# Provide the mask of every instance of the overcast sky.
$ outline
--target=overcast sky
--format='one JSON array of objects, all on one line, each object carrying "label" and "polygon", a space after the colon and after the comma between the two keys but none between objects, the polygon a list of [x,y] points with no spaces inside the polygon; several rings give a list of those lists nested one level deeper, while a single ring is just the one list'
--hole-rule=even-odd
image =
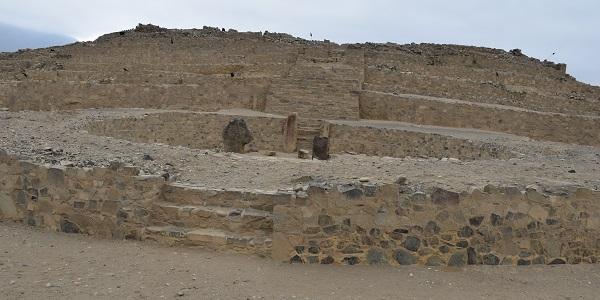
[{"label": "overcast sky", "polygon": [[600,0],[498,0],[494,1],[470,0],[412,0],[408,1],[376,0],[355,1],[351,0],[306,0],[302,1],[248,0],[179,0],[107,0],[95,1],[73,0],[0,0],[0,21],[10,24],[35,30],[68,35],[80,40],[92,40],[101,34],[132,28],[138,23],[151,23],[170,28],[200,28],[205,25],[237,29],[241,31],[259,31],[284,32],[307,38],[312,31],[314,39],[329,39],[338,43],[351,42],[395,42],[399,43],[422,42],[447,43],[484,46],[504,49],[521,48],[526,54],[542,59],[547,59],[568,64],[568,72],[582,81],[600,85]]}]

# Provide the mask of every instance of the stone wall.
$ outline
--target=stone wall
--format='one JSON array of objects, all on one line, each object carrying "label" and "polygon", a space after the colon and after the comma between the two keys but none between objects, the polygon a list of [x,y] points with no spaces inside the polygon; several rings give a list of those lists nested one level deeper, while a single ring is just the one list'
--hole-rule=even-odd
[{"label": "stone wall", "polygon": [[397,95],[375,92],[362,92],[360,100],[360,114],[362,119],[369,119],[398,121],[439,126],[482,129],[487,130],[505,132],[541,140],[599,146],[600,142],[600,117],[537,112],[498,105],[484,104],[440,98],[411,95]]},{"label": "stone wall", "polygon": [[[87,130],[93,134],[113,137],[141,143],[161,143],[199,149],[223,148],[223,140],[222,133],[228,122],[236,116],[224,114],[208,113],[169,112],[165,113],[150,114],[144,117],[107,120],[88,124]],[[269,117],[249,116],[238,116],[245,120],[254,139],[251,143],[262,150],[284,151],[285,142],[284,131],[286,118],[273,116]]]},{"label": "stone wall", "polygon": [[511,157],[510,151],[503,146],[477,142],[430,133],[412,132],[404,130],[387,128],[379,128],[370,126],[346,125],[333,122],[329,124],[329,130],[330,152],[337,153],[352,152],[374,156],[405,157],[409,156],[416,157],[456,158],[465,160],[484,159],[507,159]]},{"label": "stone wall", "polygon": [[273,258],[279,261],[305,263],[337,264],[406,265],[414,264],[460,266],[469,264],[508,265],[597,263],[600,256],[600,192],[581,188],[568,190],[553,194],[531,187],[524,190],[516,187],[498,187],[488,186],[481,190],[458,193],[440,188],[424,189],[418,185],[386,185],[382,186],[351,184],[334,187],[314,186],[308,189],[309,196],[304,206],[282,205],[274,208]]},{"label": "stone wall", "polygon": [[148,206],[159,197],[165,179],[159,176],[137,176],[137,169],[115,163],[109,168],[81,168],[50,166],[41,166],[6,155],[4,151],[0,149],[0,219],[9,220],[21,220],[27,225],[43,227],[62,232],[87,234],[104,238],[127,239],[141,239],[143,226],[148,217]]},{"label": "stone wall", "polygon": [[5,92],[7,100],[7,107],[12,110],[55,110],[112,107],[151,108],[165,108],[186,109],[206,111],[214,111],[222,109],[233,108],[259,109],[266,96],[264,80],[256,79],[207,78],[200,84],[162,84],[158,85],[146,84],[125,84],[71,81],[21,81],[12,88]]},{"label": "stone wall", "polygon": [[26,224],[69,233],[81,233],[103,238],[124,239],[149,239],[170,245],[188,245],[267,256],[279,261],[299,263],[397,265],[418,264],[460,266],[469,264],[508,265],[597,263],[600,256],[600,192],[581,188],[569,188],[553,191],[531,186],[526,188],[489,186],[460,193],[433,187],[428,188],[401,180],[396,185],[350,184],[334,186],[313,182],[307,191],[285,192],[207,190],[165,182],[162,177],[138,176],[135,168],[113,163],[107,168],[78,168],[41,165],[19,160],[0,149],[0,220],[22,221]]}]

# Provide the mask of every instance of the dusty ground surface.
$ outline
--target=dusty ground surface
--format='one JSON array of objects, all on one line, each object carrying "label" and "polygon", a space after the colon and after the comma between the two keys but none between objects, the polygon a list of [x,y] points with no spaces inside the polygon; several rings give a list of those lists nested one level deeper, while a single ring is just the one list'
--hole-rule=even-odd
[{"label": "dusty ground surface", "polygon": [[[481,188],[487,184],[526,186],[532,184],[537,184],[549,189],[557,189],[570,186],[582,186],[600,190],[600,148],[565,144],[533,141],[526,138],[505,134],[473,130],[443,128],[391,122],[361,121],[354,123],[363,125],[398,128],[423,132],[430,132],[503,145],[518,154],[516,158],[508,160],[444,161],[433,158],[410,158],[368,157],[364,155],[335,155],[331,161],[301,160],[288,153],[271,157],[258,153],[242,155],[158,144],[141,144],[113,138],[92,135],[83,130],[90,121],[141,115],[162,111],[145,109],[129,109],[95,110],[87,110],[56,112],[0,112],[0,149],[38,162],[58,164],[66,159],[78,166],[105,165],[115,160],[139,166],[145,173],[152,174],[170,173],[176,180],[187,184],[217,188],[261,189],[267,190],[288,189],[294,186],[294,180],[308,175],[331,181],[346,182],[368,177],[374,182],[393,182],[400,176],[406,176],[409,181],[425,185],[444,186],[455,191],[463,191],[473,187]],[[143,161],[144,154],[152,155],[154,161]]]},{"label": "dusty ground surface", "polygon": [[282,264],[261,258],[211,252],[199,249],[161,247],[150,243],[123,241],[98,240],[85,236],[51,232],[14,223],[0,223],[0,299],[234,299],[490,299],[597,299],[600,292],[600,265],[575,265],[518,267],[506,266],[487,267],[481,266],[458,269],[446,269],[413,266],[392,268],[387,267],[303,265]]}]

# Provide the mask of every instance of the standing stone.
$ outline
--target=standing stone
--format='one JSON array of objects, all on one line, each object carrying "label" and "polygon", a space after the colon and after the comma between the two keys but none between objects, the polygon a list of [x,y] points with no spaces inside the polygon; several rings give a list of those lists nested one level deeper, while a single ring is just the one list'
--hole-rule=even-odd
[{"label": "standing stone", "polygon": [[246,124],[244,120],[240,118],[235,118],[230,121],[223,131],[223,142],[225,147],[224,151],[228,152],[244,153],[244,146],[250,143],[253,139],[252,135]]},{"label": "standing stone", "polygon": [[320,160],[327,160],[330,158],[329,151],[329,140],[327,137],[315,136],[313,140],[313,158],[315,157]]},{"label": "standing stone", "polygon": [[292,113],[287,117],[284,129],[284,151],[288,153],[293,153],[295,150],[296,152],[298,135],[297,132],[297,113]]}]

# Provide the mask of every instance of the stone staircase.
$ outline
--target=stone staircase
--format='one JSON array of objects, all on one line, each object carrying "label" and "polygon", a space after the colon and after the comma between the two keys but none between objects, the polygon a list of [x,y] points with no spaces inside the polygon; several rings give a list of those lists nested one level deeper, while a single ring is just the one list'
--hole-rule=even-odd
[{"label": "stone staircase", "polygon": [[271,250],[273,226],[273,206],[288,203],[291,199],[291,194],[286,193],[232,190],[215,190],[174,184],[166,187],[159,202],[153,203],[149,218],[149,226],[145,228],[142,238],[173,246],[177,245],[198,246],[203,248],[221,251],[229,251],[254,254],[262,256],[269,256]]},{"label": "stone staircase", "polygon": [[358,96],[355,91],[360,90],[363,69],[350,63],[345,51],[337,51],[322,49],[302,49],[299,53],[296,63],[292,66],[288,75],[284,77],[274,79],[271,83],[270,91],[267,97],[267,112],[285,115],[296,111],[300,117],[309,118],[321,118],[325,116],[336,119],[358,119]]},{"label": "stone staircase", "polygon": [[321,134],[321,121],[316,119],[307,119],[303,118],[298,120],[297,137],[297,148],[307,150],[312,153],[312,145],[314,137]]}]

